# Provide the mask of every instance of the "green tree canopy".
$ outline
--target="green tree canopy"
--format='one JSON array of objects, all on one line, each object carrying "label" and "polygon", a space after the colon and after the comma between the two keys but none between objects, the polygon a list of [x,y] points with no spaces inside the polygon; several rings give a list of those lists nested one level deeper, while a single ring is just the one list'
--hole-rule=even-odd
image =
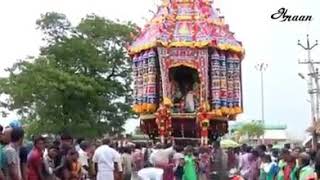
[{"label": "green tree canopy", "polygon": [[250,138],[255,137],[259,137],[263,135],[264,133],[264,128],[263,124],[259,122],[256,122],[252,121],[254,122],[250,122],[242,124],[237,131],[238,135],[242,136],[246,136],[245,135],[249,137]]},{"label": "green tree canopy", "polygon": [[132,116],[130,105],[131,86],[131,70],[130,59],[127,55],[126,46],[131,41],[132,33],[136,33],[136,26],[131,23],[119,23],[94,15],[89,15],[81,20],[77,26],[72,26],[65,15],[57,13],[45,13],[37,22],[37,26],[43,33],[45,46],[41,47],[39,56],[26,59],[18,62],[8,69],[9,77],[0,79],[0,93],[8,96],[1,104],[6,110],[15,111],[21,116],[29,132],[33,134],[46,133],[59,133],[67,130],[75,135],[92,137],[108,133],[113,134],[122,132],[125,121]]}]

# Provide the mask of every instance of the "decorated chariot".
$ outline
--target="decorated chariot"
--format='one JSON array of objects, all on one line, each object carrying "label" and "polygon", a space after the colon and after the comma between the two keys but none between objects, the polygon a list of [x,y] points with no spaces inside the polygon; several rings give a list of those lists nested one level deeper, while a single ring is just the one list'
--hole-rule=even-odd
[{"label": "decorated chariot", "polygon": [[207,144],[211,140],[221,136],[228,132],[228,121],[234,120],[243,110],[242,102],[241,61],[244,56],[244,50],[241,43],[235,39],[234,33],[229,30],[229,26],[224,21],[224,17],[220,15],[219,9],[214,9],[212,0],[163,0],[153,18],[141,31],[129,48],[129,52],[133,60],[134,92],[133,110],[140,115],[141,129],[152,138],[159,138],[162,142],[180,139],[200,139],[202,144]]}]

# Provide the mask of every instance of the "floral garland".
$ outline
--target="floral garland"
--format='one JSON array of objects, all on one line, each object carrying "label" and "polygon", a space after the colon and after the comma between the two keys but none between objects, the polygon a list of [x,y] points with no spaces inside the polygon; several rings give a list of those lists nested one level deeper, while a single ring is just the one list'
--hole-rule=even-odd
[{"label": "floral garland", "polygon": [[[197,117],[197,121],[200,127],[201,131],[200,133],[201,137],[201,141],[202,141],[203,138],[208,138],[208,129],[210,125],[210,120],[209,122],[210,116],[209,118],[209,113],[207,113],[207,111],[206,107],[200,107],[198,110]],[[200,142],[203,144],[204,144],[206,143]]]},{"label": "floral garland", "polygon": [[172,134],[172,124],[171,113],[168,107],[164,105],[161,105],[155,114],[156,118],[156,123],[158,127],[158,131],[159,135],[163,137],[167,136],[171,136]]}]

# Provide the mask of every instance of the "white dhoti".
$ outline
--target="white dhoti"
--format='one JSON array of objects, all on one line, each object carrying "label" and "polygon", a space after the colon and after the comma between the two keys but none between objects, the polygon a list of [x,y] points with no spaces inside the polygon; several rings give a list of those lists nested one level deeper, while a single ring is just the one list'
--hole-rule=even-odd
[{"label": "white dhoti", "polygon": [[138,172],[138,176],[143,180],[162,180],[163,178],[164,170],[159,168],[155,168],[151,167],[152,168],[146,168],[142,169]]},{"label": "white dhoti", "polygon": [[97,174],[97,179],[95,180],[114,180],[114,172],[112,171],[104,171],[100,172],[100,170]]}]

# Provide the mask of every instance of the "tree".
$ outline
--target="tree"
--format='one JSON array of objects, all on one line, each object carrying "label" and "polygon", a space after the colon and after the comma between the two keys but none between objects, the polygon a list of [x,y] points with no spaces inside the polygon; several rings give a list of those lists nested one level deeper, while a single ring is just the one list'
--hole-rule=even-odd
[{"label": "tree", "polygon": [[236,134],[239,136],[248,136],[249,140],[251,138],[257,137],[261,137],[264,133],[264,128],[263,124],[259,122],[253,122],[255,121],[251,122],[250,122],[242,124],[237,130]]},{"label": "tree", "polygon": [[122,132],[125,121],[133,115],[130,107],[131,95],[131,70],[130,59],[127,55],[126,46],[132,39],[132,34],[137,33],[135,24],[130,23],[122,24],[94,15],[87,16],[74,28],[64,15],[57,13],[45,13],[37,22],[37,27],[43,32],[45,45],[40,50],[40,56],[27,59],[18,62],[8,69],[9,77],[0,79],[0,93],[8,95],[6,99],[1,102],[1,106],[10,111],[15,110],[22,118],[27,127],[28,132],[32,134],[47,133],[59,133],[66,130],[71,132],[75,135],[94,137],[107,133],[114,134]]}]

